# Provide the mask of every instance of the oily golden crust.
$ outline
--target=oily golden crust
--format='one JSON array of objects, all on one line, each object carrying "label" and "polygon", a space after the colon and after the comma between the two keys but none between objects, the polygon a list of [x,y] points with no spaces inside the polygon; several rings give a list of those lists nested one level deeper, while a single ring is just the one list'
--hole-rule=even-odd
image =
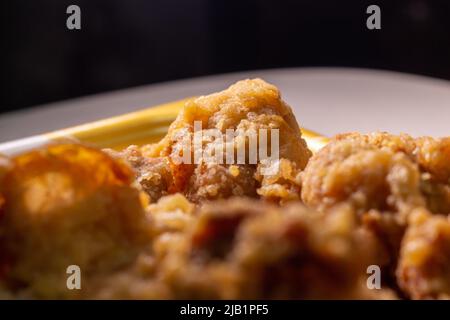
[{"label": "oily golden crust", "polygon": [[3,278],[11,290],[20,294],[43,298],[57,298],[77,296],[77,290],[71,291],[66,288],[66,268],[71,265],[78,265],[83,272],[83,279],[109,272],[132,261],[139,247],[150,240],[151,230],[143,209],[142,196],[136,188],[132,187],[133,177],[132,171],[126,165],[111,158],[101,151],[77,145],[56,145],[22,155],[12,159],[12,164],[1,180],[0,191],[5,200],[0,225],[0,245],[2,272],[0,282]]},{"label": "oily golden crust", "polygon": [[302,199],[308,205],[321,209],[328,207],[340,202],[349,200],[362,211],[372,209],[399,211],[404,211],[419,206],[425,205],[435,213],[449,213],[450,204],[448,175],[450,164],[447,160],[449,156],[449,139],[418,138],[414,139],[407,135],[396,136],[385,133],[375,133],[367,135],[353,133],[351,134],[339,135],[313,157],[305,170],[303,178]]},{"label": "oily golden crust", "polygon": [[[282,101],[277,88],[259,79],[240,81],[222,92],[200,97],[187,103],[170,127],[167,135],[157,144],[144,146],[141,150],[143,156],[169,163],[169,170],[173,182],[163,191],[169,193],[182,192],[192,201],[198,202],[225,198],[235,195],[241,195],[253,197],[259,196],[275,201],[299,199],[300,182],[297,175],[305,166],[311,154],[301,136],[301,132],[289,106]],[[256,163],[237,164],[212,162],[194,163],[194,146],[190,145],[190,153],[182,148],[187,142],[194,140],[194,121],[200,121],[205,132],[216,130],[225,135],[230,128],[241,134],[234,136],[230,142],[218,141],[204,141],[201,148],[205,150],[217,146],[223,150],[230,145],[236,157],[238,148],[242,146],[248,155],[249,145],[248,134],[255,133],[258,140],[260,129],[266,129],[268,136],[273,129],[279,129],[279,157],[284,163],[280,172],[272,176],[264,175],[264,169],[276,165],[275,161],[264,163],[260,160]],[[144,170],[138,165],[138,177],[143,174],[153,175],[154,170],[158,173],[160,169],[147,166]],[[178,160],[184,156],[189,156],[190,164]],[[237,176],[228,174],[230,168],[239,174]],[[124,157],[128,159],[129,155],[125,152]],[[216,183],[221,181],[221,187]],[[267,149],[270,150],[270,141]],[[216,186],[210,187],[210,183]]]},{"label": "oily golden crust", "polygon": [[403,290],[407,296],[413,299],[450,299],[450,217],[446,217],[439,215],[432,215],[424,209],[416,209],[410,218],[410,223],[402,243],[400,257],[397,269],[397,276],[399,285]]}]

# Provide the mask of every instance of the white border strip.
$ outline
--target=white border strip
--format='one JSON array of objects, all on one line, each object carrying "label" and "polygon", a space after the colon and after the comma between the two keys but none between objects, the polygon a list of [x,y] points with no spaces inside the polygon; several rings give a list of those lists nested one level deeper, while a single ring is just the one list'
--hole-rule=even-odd
[{"label": "white border strip", "polygon": [[4,143],[0,144],[0,154],[3,154],[7,156],[13,156],[42,146],[47,144],[53,141],[44,135],[37,135],[33,136]]}]

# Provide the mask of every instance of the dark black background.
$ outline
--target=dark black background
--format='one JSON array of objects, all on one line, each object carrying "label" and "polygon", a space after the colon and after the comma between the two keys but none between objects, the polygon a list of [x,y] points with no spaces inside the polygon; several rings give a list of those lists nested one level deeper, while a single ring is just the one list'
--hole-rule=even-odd
[{"label": "dark black background", "polygon": [[[317,66],[344,66],[386,69],[450,79],[450,0],[325,1],[303,0],[277,1],[185,0],[2,0],[2,40],[3,46],[2,75],[5,84],[2,89],[2,111],[11,110],[88,94],[175,79],[242,70],[282,67]],[[81,7],[82,30],[72,32],[66,28],[66,7],[74,3]],[[371,31],[366,28],[366,7],[374,3],[381,7],[382,29]]]}]

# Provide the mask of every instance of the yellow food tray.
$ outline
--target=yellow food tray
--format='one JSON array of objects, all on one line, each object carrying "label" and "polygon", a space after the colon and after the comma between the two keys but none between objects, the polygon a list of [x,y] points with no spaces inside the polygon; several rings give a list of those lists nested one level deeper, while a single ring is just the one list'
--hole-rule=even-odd
[{"label": "yellow food tray", "polygon": [[[0,144],[0,153],[11,156],[43,145],[62,140],[74,140],[101,148],[111,148],[119,150],[132,144],[140,145],[159,141],[166,133],[169,126],[173,121],[186,102],[193,98],[185,99],[156,106],[133,112],[73,127]],[[329,139],[319,134],[307,129],[302,129],[302,133],[304,138],[307,142],[310,149],[315,152],[325,145]]]}]

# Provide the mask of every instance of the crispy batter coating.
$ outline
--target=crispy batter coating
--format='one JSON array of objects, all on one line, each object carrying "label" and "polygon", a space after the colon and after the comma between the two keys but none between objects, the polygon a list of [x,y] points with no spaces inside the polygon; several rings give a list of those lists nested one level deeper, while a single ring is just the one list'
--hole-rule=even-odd
[{"label": "crispy batter coating", "polygon": [[154,240],[151,253],[145,252],[140,255],[133,266],[105,278],[100,276],[96,280],[95,290],[90,291],[89,298],[126,298],[141,299],[145,298],[184,299],[249,299],[262,298],[277,299],[281,298],[298,299],[391,299],[396,297],[394,292],[386,288],[379,290],[369,290],[366,285],[367,267],[383,259],[377,239],[367,231],[356,226],[356,214],[350,206],[343,206],[326,215],[310,211],[300,204],[293,204],[283,209],[260,201],[237,198],[211,202],[195,209],[180,194],[163,198],[151,207],[151,211],[158,235]]},{"label": "crispy batter coating", "polygon": [[[142,147],[139,154],[135,147],[122,153],[123,157],[129,160],[137,170],[138,178],[143,184],[145,190],[149,192],[153,201],[157,200],[162,194],[180,192],[186,195],[191,201],[198,202],[235,196],[260,197],[275,201],[285,201],[300,198],[300,184],[299,173],[305,166],[311,154],[301,136],[301,132],[290,107],[282,101],[277,88],[259,79],[240,81],[222,92],[200,97],[187,103],[170,127],[167,135],[159,143]],[[270,139],[270,130],[279,129],[279,148],[280,170],[276,170],[270,175],[265,175],[263,170],[278,164],[278,161],[263,161],[258,157],[256,165],[248,160],[250,142],[249,134],[255,133],[257,142],[260,136],[260,129],[265,129]],[[240,133],[227,141],[220,139],[204,140],[201,146],[190,144],[190,151],[183,148],[187,141],[194,141],[195,121],[201,121],[203,131],[207,133],[216,130],[225,136],[230,128]],[[224,151],[231,149],[234,153],[234,163],[226,163],[225,158],[218,161],[200,161],[195,163],[194,152],[200,152],[196,148],[203,152],[220,149]],[[246,150],[246,164],[238,164],[236,157],[241,146]],[[192,163],[178,161],[186,155]],[[271,142],[269,138],[267,150],[271,150]],[[154,177],[165,177],[160,185],[160,179]],[[146,158],[155,159],[150,161]]]},{"label": "crispy batter coating", "polygon": [[395,294],[386,289],[373,291],[366,288],[367,267],[383,259],[377,239],[368,232],[356,226],[356,214],[349,206],[338,207],[327,215],[317,213],[309,210],[299,203],[282,208],[266,204],[262,202],[242,199],[231,199],[226,201],[218,201],[202,206],[193,224],[181,238],[179,234],[172,234],[173,238],[169,241],[167,234],[163,235],[165,243],[172,241],[170,250],[165,246],[160,246],[160,250],[155,250],[162,258],[158,277],[165,280],[172,298],[271,299],[289,298],[294,299],[334,299],[395,298]]},{"label": "crispy batter coating", "polygon": [[308,205],[316,208],[323,209],[344,201],[349,201],[362,212],[372,209],[384,211],[403,211],[413,207],[425,205],[424,195],[421,190],[421,171],[418,164],[412,156],[416,147],[413,139],[408,136],[395,136],[382,133],[364,135],[356,134],[339,135],[331,142],[311,158],[305,171],[303,177],[302,199]]},{"label": "crispy batter coating", "polygon": [[169,193],[169,187],[173,185],[173,177],[170,168],[168,158],[160,157],[153,158],[144,156],[141,150],[138,146],[132,145],[120,152],[109,149],[105,149],[104,151],[116,159],[125,159],[135,171],[135,180],[141,185],[143,190],[147,193],[153,202]]},{"label": "crispy batter coating", "polygon": [[416,139],[416,149],[413,154],[422,171],[423,171],[421,182],[421,190],[425,195],[428,209],[434,213],[450,213],[450,137],[435,139],[428,137],[424,137]]},{"label": "crispy batter coating", "polygon": [[78,265],[83,273],[83,285],[89,285],[89,279],[127,265],[132,262],[141,247],[151,240],[151,224],[145,214],[142,193],[133,186],[133,174],[128,166],[111,158],[101,151],[77,145],[56,145],[13,158],[0,183],[0,192],[4,199],[0,220],[0,282],[18,295],[42,298],[64,298],[77,296],[80,292],[66,289],[67,266]]},{"label": "crispy batter coating", "polygon": [[410,218],[410,223],[402,243],[400,258],[397,270],[397,277],[400,286],[409,297],[413,299],[450,299],[450,216],[433,215],[423,209],[416,209]]},{"label": "crispy batter coating", "polygon": [[387,147],[391,149],[395,152],[399,151],[404,153],[414,162],[418,164],[421,174],[421,191],[425,196],[428,208],[435,213],[450,213],[450,137],[445,137],[437,139],[429,137],[420,137],[415,139],[405,134],[397,136],[386,133],[378,133],[366,136],[368,142],[379,147]]},{"label": "crispy batter coating", "polygon": [[[391,258],[393,252],[400,251],[396,274],[401,293],[412,298],[448,298],[449,282],[450,223],[447,217],[432,215],[419,208],[407,219],[410,225],[399,223],[397,214],[385,215],[380,206],[361,215],[359,203],[346,200],[319,213],[296,202],[281,207],[259,200],[246,199],[241,197],[195,205],[179,193],[162,197],[145,210],[145,202],[138,188],[133,183],[133,174],[128,166],[100,151],[76,145],[57,145],[2,161],[0,193],[4,201],[0,211],[0,297],[64,298],[203,299],[279,299],[396,299],[397,284],[384,280],[382,290],[369,290],[366,285],[368,267],[375,264],[383,269],[397,261]],[[65,286],[67,265],[78,264],[83,271],[83,291],[69,291]],[[381,168],[416,168],[402,153],[392,154],[383,149],[379,150],[382,159],[386,155],[388,165],[379,161]],[[410,205],[408,194],[393,189],[399,202]],[[404,227],[408,231],[402,241]]]},{"label": "crispy batter coating", "polygon": [[393,288],[397,287],[395,275],[400,252],[404,250],[402,241],[405,231],[408,227],[408,218],[412,211],[418,208],[426,208],[433,213],[446,214],[450,213],[449,181],[450,159],[450,138],[435,139],[427,137],[414,139],[407,135],[392,135],[385,133],[362,134],[352,133],[337,136],[326,146],[311,158],[302,176],[302,199],[309,206],[324,212],[341,203],[348,203],[358,211],[360,224],[375,235],[383,245],[390,258],[383,265],[384,280],[390,283]]}]

